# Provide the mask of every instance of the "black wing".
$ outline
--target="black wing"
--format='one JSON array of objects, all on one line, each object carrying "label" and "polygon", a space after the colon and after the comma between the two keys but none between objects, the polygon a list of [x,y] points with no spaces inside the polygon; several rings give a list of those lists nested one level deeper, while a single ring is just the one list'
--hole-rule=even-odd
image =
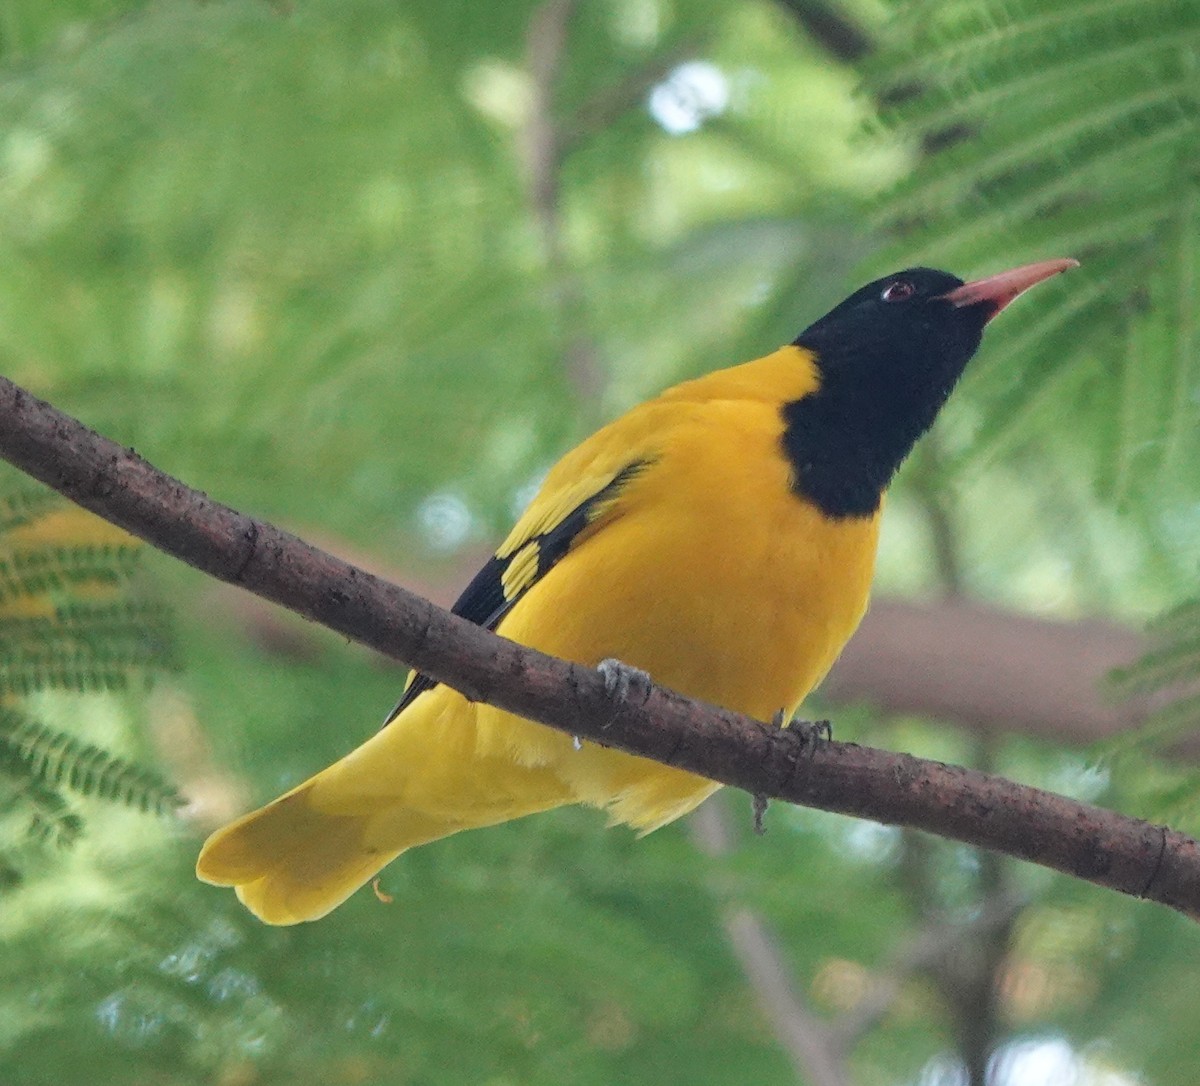
[{"label": "black wing", "polygon": [[[580,532],[610,508],[625,485],[648,466],[649,461],[636,461],[621,469],[603,486],[573,509],[553,527],[524,541],[503,556],[495,555],[481,568],[451,608],[453,613],[489,630],[495,630],[502,619],[528,590],[567,554]],[[413,673],[400,700],[385,720],[384,726],[390,723],[422,693],[438,685],[437,681],[419,673]]]}]

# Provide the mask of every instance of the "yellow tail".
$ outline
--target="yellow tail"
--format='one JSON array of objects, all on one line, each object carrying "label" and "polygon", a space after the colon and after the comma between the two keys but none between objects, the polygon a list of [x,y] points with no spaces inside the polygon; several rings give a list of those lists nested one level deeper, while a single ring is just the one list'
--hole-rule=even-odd
[{"label": "yellow tail", "polygon": [[379,816],[329,814],[313,807],[312,799],[317,777],[292,792],[212,834],[198,857],[196,873],[202,880],[216,885],[235,886],[238,898],[265,923],[282,925],[317,919],[334,909],[405,849],[454,832],[458,828],[401,809],[387,812],[393,833],[384,841],[372,830]]},{"label": "yellow tail", "polygon": [[516,764],[511,758],[480,752],[476,728],[476,707],[443,687],[422,696],[397,720],[346,757],[273,802],[217,831],[206,842],[197,861],[197,876],[210,884],[235,887],[239,899],[265,923],[283,925],[318,919],[334,909],[405,850],[466,829],[488,826],[574,801],[560,778],[546,767]]}]

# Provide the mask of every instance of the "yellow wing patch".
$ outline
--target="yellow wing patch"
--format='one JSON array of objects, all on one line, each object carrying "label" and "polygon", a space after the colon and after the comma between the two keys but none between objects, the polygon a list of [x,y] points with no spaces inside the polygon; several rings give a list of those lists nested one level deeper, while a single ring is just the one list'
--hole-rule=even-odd
[{"label": "yellow wing patch", "polygon": [[[593,475],[576,484],[537,496],[507,539],[466,588],[451,610],[479,626],[493,630],[525,593],[577,544],[584,533],[596,528],[599,522],[617,508],[626,485],[651,463],[649,459],[630,461],[603,475]],[[423,675],[411,673],[402,697],[385,722],[385,726],[426,690],[432,689],[437,683]]]},{"label": "yellow wing patch", "polygon": [[[497,549],[496,556],[502,559],[512,557],[537,537],[549,535],[582,507],[612,484],[629,466],[597,476],[589,476],[549,494],[539,494],[514,526],[509,535]],[[615,493],[608,504],[617,499]]]},{"label": "yellow wing patch", "polygon": [[523,545],[511,558],[501,574],[501,583],[505,599],[510,601],[514,600],[537,580],[539,564],[540,548],[539,542],[535,539]]}]

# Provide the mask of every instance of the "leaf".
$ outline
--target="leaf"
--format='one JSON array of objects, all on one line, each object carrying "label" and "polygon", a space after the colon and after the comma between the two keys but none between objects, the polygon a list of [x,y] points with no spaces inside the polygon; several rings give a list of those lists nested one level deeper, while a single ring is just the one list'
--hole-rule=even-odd
[{"label": "leaf", "polygon": [[127,806],[161,814],[174,810],[183,802],[176,790],[156,774],[115,755],[94,744],[87,743],[67,733],[46,726],[10,710],[0,708],[0,738],[27,769],[31,777],[52,790],[64,788],[86,796],[94,796]]},{"label": "leaf", "polygon": [[1137,732],[1118,737],[1109,746],[1115,752],[1127,749],[1162,749],[1183,736],[1200,730],[1200,599],[1193,599],[1173,607],[1147,626],[1149,647],[1135,662],[1110,673],[1108,680],[1115,697],[1126,700],[1136,697],[1145,699],[1151,710]]},{"label": "leaf", "polygon": [[[983,456],[1021,441],[1030,415],[1044,406],[1057,412],[1057,423],[1090,449],[1104,493],[1120,502],[1170,464],[1178,467],[1200,451],[1196,342],[1197,279],[1200,91],[1195,58],[1200,42],[1200,6],[1171,0],[1015,0],[955,0],[898,8],[890,40],[870,76],[888,102],[883,122],[913,147],[935,148],[921,156],[911,174],[880,201],[876,220],[897,236],[879,263],[928,262],[973,274],[1049,256],[1077,256],[1085,266],[1025,301],[1020,333],[991,333],[986,367],[970,376],[963,390],[985,410],[975,449]],[[1091,396],[1080,398],[1069,375],[1086,373]]]}]

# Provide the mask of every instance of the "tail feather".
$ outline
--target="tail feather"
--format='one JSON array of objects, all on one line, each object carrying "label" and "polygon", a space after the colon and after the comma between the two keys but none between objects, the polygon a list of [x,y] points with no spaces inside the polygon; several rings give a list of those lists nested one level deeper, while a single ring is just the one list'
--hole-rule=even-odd
[{"label": "tail feather", "polygon": [[609,809],[612,819],[647,833],[689,811],[718,786],[712,782],[591,744],[576,747],[569,738],[486,707],[467,703],[461,696],[441,687],[423,694],[401,716],[350,754],[273,802],[215,832],[204,845],[197,862],[197,877],[211,884],[235,887],[239,899],[265,923],[282,925],[317,919],[329,913],[404,851],[466,829],[489,826],[573,802]]},{"label": "tail feather", "polygon": [[407,848],[454,833],[458,826],[394,808],[367,815],[334,815],[316,809],[311,802],[314,780],[211,835],[197,861],[197,876],[210,884],[235,887],[238,897],[256,915],[268,924],[292,924],[325,916]]},{"label": "tail feather", "polygon": [[464,826],[392,803],[378,802],[373,810],[331,811],[317,799],[329,799],[331,770],[326,770],[269,804],[212,833],[202,849],[195,868],[199,879],[214,885],[235,887],[238,898],[259,918],[269,924],[284,925],[318,919],[333,910],[406,849],[455,833]]},{"label": "tail feather", "polygon": [[317,919],[334,909],[405,850],[467,829],[494,824],[571,802],[572,797],[552,771],[475,757],[475,707],[448,691],[425,694],[406,714],[338,762],[271,803],[215,832],[202,848],[196,867],[198,878],[214,885],[233,886],[244,904],[267,924],[290,924]]}]

